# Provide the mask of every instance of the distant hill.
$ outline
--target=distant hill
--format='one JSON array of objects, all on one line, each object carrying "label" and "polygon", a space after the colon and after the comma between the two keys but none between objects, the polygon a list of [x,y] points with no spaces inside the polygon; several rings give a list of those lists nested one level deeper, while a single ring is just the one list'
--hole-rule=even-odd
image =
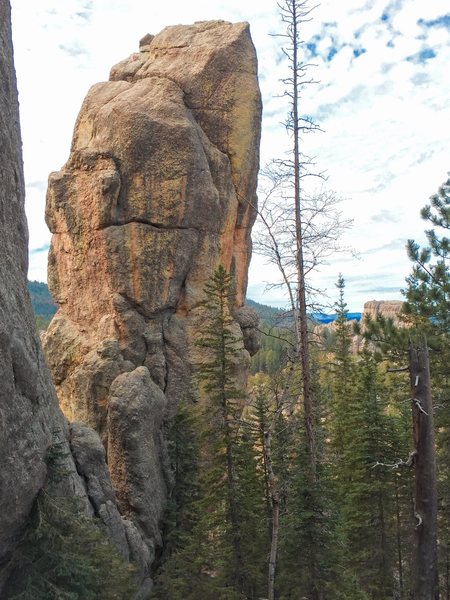
[{"label": "distant hill", "polygon": [[[34,281],[28,281],[28,288],[31,298],[33,310],[36,316],[48,321],[53,317],[57,310],[57,306],[51,296],[46,283]],[[288,326],[291,319],[290,314],[281,309],[259,303],[247,297],[246,304],[255,309],[259,316],[261,323],[270,326]],[[323,324],[333,322],[336,318],[336,314],[313,313],[312,317],[314,321]],[[359,321],[361,317],[361,313],[348,313],[348,320],[354,319]]]},{"label": "distant hill", "polygon": [[256,311],[260,319],[261,323],[271,326],[277,325],[281,323],[285,325],[286,321],[290,319],[289,313],[286,313],[286,311],[281,309],[259,303],[249,298],[246,298],[245,303]]},{"label": "distant hill", "polygon": [[[255,309],[259,316],[261,322],[271,326],[275,325],[282,326],[288,326],[291,320],[291,313],[281,309],[259,303],[251,299],[247,298],[245,303],[249,306]],[[330,314],[315,312],[310,315],[312,321],[318,324],[325,324],[330,323],[336,320],[337,316],[335,313]],[[361,312],[352,312],[348,314],[348,320],[354,320],[359,321],[361,318]]]},{"label": "distant hill", "polygon": [[[320,324],[325,324],[330,323],[336,320],[337,314],[333,313],[331,314],[317,313],[313,313],[312,318]],[[349,312],[347,316],[347,320],[353,320],[360,321],[362,313],[358,312]]]},{"label": "distant hill", "polygon": [[28,288],[31,298],[32,306],[35,316],[42,319],[47,322],[50,321],[57,310],[57,306],[50,294],[46,283],[34,281],[28,281]]}]

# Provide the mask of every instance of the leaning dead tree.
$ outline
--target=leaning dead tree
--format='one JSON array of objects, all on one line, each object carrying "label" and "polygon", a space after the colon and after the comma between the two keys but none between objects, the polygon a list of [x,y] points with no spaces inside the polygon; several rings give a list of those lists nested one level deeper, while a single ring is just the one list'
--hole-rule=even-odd
[{"label": "leaning dead tree", "polygon": [[409,350],[409,365],[413,421],[413,430],[415,449],[414,457],[415,477],[415,504],[414,508],[416,521],[415,532],[413,596],[414,600],[438,600],[439,595],[437,559],[437,488],[436,465],[432,398],[431,394],[429,360],[427,345],[423,344],[417,348],[410,345]]}]

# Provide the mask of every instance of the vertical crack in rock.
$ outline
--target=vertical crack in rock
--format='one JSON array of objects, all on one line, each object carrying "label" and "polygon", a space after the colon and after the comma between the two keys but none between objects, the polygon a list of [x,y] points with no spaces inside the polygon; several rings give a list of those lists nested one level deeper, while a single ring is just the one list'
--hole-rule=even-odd
[{"label": "vertical crack in rock", "polygon": [[[200,308],[205,284],[219,263],[234,274],[236,285],[236,327],[243,326],[240,381],[245,381],[248,351],[255,351],[254,318],[243,307],[251,249],[250,233],[256,214],[256,186],[259,157],[261,105],[255,53],[247,24],[214,21],[165,28],[159,35],[142,38],[140,51],[112,68],[110,81],[94,85],[89,91],[76,122],[70,157],[61,171],[50,175],[45,218],[53,234],[49,262],[49,287],[60,308],[44,339],[46,351],[62,409],[71,421],[79,421],[96,429],[104,446],[115,497],[129,528],[127,535],[138,549],[137,535],[147,550],[144,562],[148,566],[162,542],[160,527],[171,479],[162,431],[163,421],[175,414],[179,402],[195,395],[191,379],[197,357],[194,340],[204,321]],[[95,503],[106,506],[111,497],[104,484],[101,491],[88,492]],[[77,464],[87,486],[96,479]],[[76,430],[84,441],[89,437]]]}]

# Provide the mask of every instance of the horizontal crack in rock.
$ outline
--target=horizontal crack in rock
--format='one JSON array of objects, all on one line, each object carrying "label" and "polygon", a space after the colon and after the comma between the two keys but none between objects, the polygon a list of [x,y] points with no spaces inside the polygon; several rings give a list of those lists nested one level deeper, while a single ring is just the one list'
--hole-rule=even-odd
[{"label": "horizontal crack in rock", "polygon": [[181,226],[173,225],[167,225],[160,223],[156,223],[148,221],[144,219],[132,219],[122,222],[113,223],[98,228],[97,230],[99,231],[113,227],[117,227],[126,226],[132,224],[140,224],[159,230],[171,230],[202,231],[198,228],[194,227]]}]

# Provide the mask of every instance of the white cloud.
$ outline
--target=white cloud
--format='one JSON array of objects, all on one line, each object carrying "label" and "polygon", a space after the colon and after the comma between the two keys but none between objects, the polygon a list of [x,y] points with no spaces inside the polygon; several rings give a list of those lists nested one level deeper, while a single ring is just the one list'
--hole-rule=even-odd
[{"label": "white cloud", "polygon": [[[435,0],[425,4],[420,0],[323,0],[310,23],[305,24],[303,37],[315,55],[305,57],[318,65],[311,73],[321,82],[305,91],[301,106],[305,114],[317,115],[326,132],[305,138],[306,153],[316,155],[321,169],[328,169],[330,187],[346,199],[343,204],[346,214],[355,219],[355,225],[347,240],[362,253],[362,261],[341,263],[353,277],[373,277],[373,282],[388,278],[391,283],[377,288],[401,287],[410,267],[403,249],[388,246],[396,240],[407,237],[420,238],[424,227],[418,211],[444,179],[450,167],[448,159],[450,140],[450,81],[448,74],[450,51],[448,20],[436,21],[448,12],[448,0]],[[91,84],[107,78],[110,67],[136,49],[139,39],[147,32],[155,33],[167,25],[216,18],[250,21],[253,37],[258,51],[264,107],[262,163],[289,146],[289,141],[279,123],[285,116],[286,100],[275,96],[282,90],[278,79],[285,74],[285,65],[279,63],[279,40],[267,34],[281,30],[274,0],[263,0],[259,2],[193,0],[188,3],[177,0],[165,4],[136,0],[42,0],[12,0],[16,65],[19,82],[26,176],[31,248],[40,248],[50,239],[43,223],[44,192],[32,183],[45,180],[49,172],[58,169],[67,160],[74,122],[83,98]],[[360,308],[364,288],[353,281],[347,287],[351,309]],[[34,278],[45,279],[44,253],[36,253],[31,260]],[[250,273],[251,290],[261,290],[261,272],[267,272],[256,259]],[[327,284],[335,280],[340,269],[338,260],[316,279]],[[385,211],[397,215],[391,223],[373,218]],[[364,250],[385,246],[385,250],[365,255]]]}]

